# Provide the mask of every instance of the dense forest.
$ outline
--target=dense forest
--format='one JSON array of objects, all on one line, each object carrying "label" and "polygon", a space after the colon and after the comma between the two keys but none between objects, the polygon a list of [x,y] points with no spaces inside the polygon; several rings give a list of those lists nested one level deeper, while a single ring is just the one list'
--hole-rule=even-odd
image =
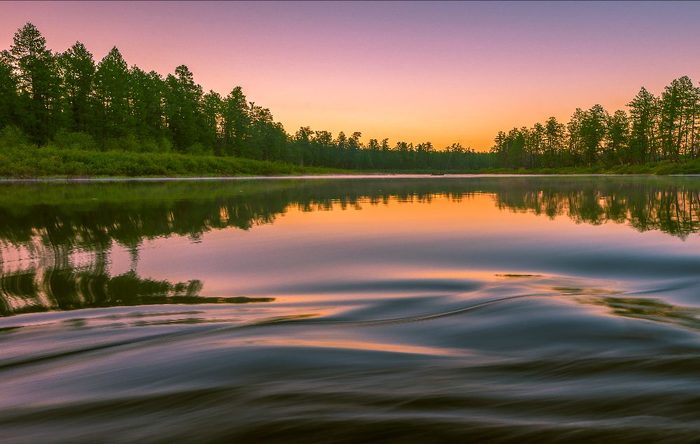
[{"label": "dense forest", "polygon": [[5,139],[27,138],[33,145],[106,151],[165,152],[243,157],[252,159],[281,161],[299,165],[372,169],[467,169],[487,166],[488,158],[455,144],[438,151],[429,141],[415,145],[401,141],[390,147],[388,139],[361,142],[361,132],[339,133],[334,137],[331,132],[304,127],[289,135],[268,109],[249,101],[240,87],[235,87],[225,96],[213,91],[204,92],[187,66],[181,65],[165,78],[155,71],[147,72],[135,66],[129,66],[116,46],[97,63],[83,43],[77,42],[63,53],[54,53],[47,48],[45,39],[34,25],[28,23],[15,33],[11,48],[2,52],[0,59],[0,132],[3,126]]},{"label": "dense forest", "polygon": [[[28,23],[15,33],[11,48],[0,53],[0,147],[30,145],[53,148],[54,163],[87,163],[78,153],[58,159],[55,150],[151,153],[169,153],[226,158],[240,158],[284,162],[292,165],[350,169],[466,171],[484,169],[553,169],[565,167],[615,167],[646,164],[661,161],[679,162],[700,157],[700,91],[687,76],[673,80],[658,97],[643,88],[628,104],[629,110],[617,110],[611,114],[598,104],[587,110],[576,109],[566,125],[552,116],[543,123],[499,133],[490,152],[476,152],[457,143],[438,150],[430,141],[416,144],[401,141],[391,144],[388,139],[363,141],[361,132],[338,133],[302,127],[293,134],[288,134],[268,109],[249,101],[240,87],[234,87],[225,97],[214,91],[204,92],[187,66],[181,65],[165,77],[154,71],[146,72],[136,66],[129,66],[116,46],[98,62],[80,41],[60,54],[47,49],[45,39],[34,25]],[[217,165],[222,173],[246,170],[242,166]],[[102,175],[109,165],[91,165],[89,171]],[[75,169],[50,166],[44,168],[66,175]],[[113,164],[113,157],[102,155],[92,163]],[[158,168],[131,168],[136,173],[158,172]],[[177,160],[180,169],[194,164]],[[143,159],[152,163],[162,163],[163,158]]]},{"label": "dense forest", "polygon": [[507,167],[522,167],[529,168],[603,165],[607,166],[641,164],[665,160],[677,162],[700,157],[700,88],[696,87],[688,76],[684,76],[674,80],[665,88],[660,97],[655,96],[643,87],[627,105],[630,111],[618,110],[611,114],[598,104],[587,110],[577,108],[567,124],[561,123],[553,116],[542,123],[537,123],[531,128],[514,128],[507,132],[498,132],[492,152],[497,155],[499,165]]}]

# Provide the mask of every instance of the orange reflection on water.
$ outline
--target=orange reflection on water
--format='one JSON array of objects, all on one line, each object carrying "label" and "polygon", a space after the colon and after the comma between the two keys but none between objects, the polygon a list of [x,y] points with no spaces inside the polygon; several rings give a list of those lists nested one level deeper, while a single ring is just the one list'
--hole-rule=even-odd
[{"label": "orange reflection on water", "polygon": [[288,347],[301,347],[356,350],[395,353],[428,355],[435,356],[468,356],[470,353],[463,349],[445,348],[382,342],[373,342],[360,340],[340,339],[306,339],[299,337],[249,337],[242,340],[238,339],[231,341],[226,341],[226,345],[233,343],[237,345],[249,346]]},{"label": "orange reflection on water", "polygon": [[[158,278],[171,275],[172,265],[164,266],[177,258],[182,248],[187,248],[191,260],[212,261],[212,256],[226,257],[226,272],[208,273],[202,294],[212,296],[231,296],[234,287],[237,294],[277,297],[280,303],[292,295],[283,290],[271,294],[259,291],[273,283],[285,287],[299,281],[343,281],[354,275],[356,279],[391,279],[427,277],[436,272],[447,273],[453,278],[464,278],[484,282],[494,281],[496,273],[539,273],[536,269],[525,268],[511,269],[446,269],[445,263],[434,269],[427,263],[413,265],[404,261],[399,264],[388,261],[375,261],[369,252],[358,253],[357,259],[336,267],[321,267],[318,254],[351,257],[353,247],[380,242],[398,248],[410,242],[434,240],[425,247],[437,251],[441,243],[463,242],[466,248],[474,244],[469,239],[482,243],[494,242],[500,244],[507,238],[509,244],[526,243],[546,232],[548,243],[567,242],[588,235],[598,235],[603,231],[624,234],[629,231],[624,225],[608,224],[604,227],[576,223],[564,215],[550,218],[528,212],[499,208],[494,193],[469,193],[456,196],[444,194],[429,194],[420,198],[414,195],[403,198],[392,196],[383,201],[361,198],[351,203],[335,201],[331,204],[306,207],[291,205],[271,222],[253,226],[247,230],[230,227],[206,232],[195,245],[189,239],[173,237],[149,241],[142,251],[141,263],[144,274]],[[296,301],[314,302],[321,299],[320,293],[293,292]]]},{"label": "orange reflection on water", "polygon": [[[309,211],[296,206],[290,206],[285,213],[274,222],[275,229],[295,229],[297,233],[308,232],[316,233],[351,230],[355,233],[385,233],[389,235],[425,232],[435,233],[466,229],[492,232],[506,227],[510,231],[556,222],[559,228],[576,225],[566,217],[557,217],[553,219],[541,218],[531,213],[510,211],[498,208],[495,195],[490,193],[472,193],[458,196],[451,196],[443,194],[433,194],[423,198],[412,196],[406,199],[392,196],[385,201],[373,201],[367,198],[359,199],[356,204],[345,204],[335,201],[330,208],[313,208]],[[504,219],[504,210],[510,214]],[[253,229],[263,229],[263,225]],[[207,236],[216,235],[210,232]]]}]

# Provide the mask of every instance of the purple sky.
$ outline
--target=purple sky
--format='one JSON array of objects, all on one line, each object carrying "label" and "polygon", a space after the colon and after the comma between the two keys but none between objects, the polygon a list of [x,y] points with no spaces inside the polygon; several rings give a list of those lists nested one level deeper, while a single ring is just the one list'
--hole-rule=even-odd
[{"label": "purple sky", "polygon": [[642,84],[657,94],[674,78],[685,74],[700,79],[700,4],[690,2],[544,3],[434,3],[323,3],[212,3],[198,2],[112,3],[0,2],[0,48],[9,48],[14,30],[31,20],[44,33],[52,50],[61,51],[80,39],[99,60],[114,44],[121,49],[128,63],[167,74],[179,64],[187,64],[205,89],[213,89],[225,95],[234,85],[241,85],[250,100],[269,108],[291,133],[302,125],[334,131],[362,131],[364,136],[418,142],[431,139],[439,147],[455,141],[477,149],[488,149],[497,130],[540,122],[552,114],[566,121],[575,108],[601,103],[612,112],[629,101]]}]

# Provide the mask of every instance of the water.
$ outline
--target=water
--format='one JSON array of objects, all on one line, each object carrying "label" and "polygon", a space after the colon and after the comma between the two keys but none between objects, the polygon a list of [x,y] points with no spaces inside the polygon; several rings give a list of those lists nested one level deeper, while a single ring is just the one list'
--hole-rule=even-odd
[{"label": "water", "polygon": [[86,184],[33,183],[0,185],[0,429],[5,442],[125,442],[300,441],[307,442],[404,441],[437,442],[469,438],[496,441],[696,441],[700,425],[700,178],[588,177],[394,177],[388,178],[141,182]]}]

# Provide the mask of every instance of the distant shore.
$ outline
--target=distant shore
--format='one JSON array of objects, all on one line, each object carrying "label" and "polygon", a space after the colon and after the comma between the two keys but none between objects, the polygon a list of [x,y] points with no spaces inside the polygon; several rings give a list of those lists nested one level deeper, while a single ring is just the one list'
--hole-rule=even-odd
[{"label": "distant shore", "polygon": [[233,157],[171,153],[142,153],[122,151],[94,151],[48,147],[23,147],[4,147],[0,152],[0,179],[10,180],[49,179],[78,181],[90,179],[111,180],[118,178],[139,178],[143,180],[163,180],[179,178],[210,179],[257,177],[323,176],[332,175],[364,176],[375,175],[427,175],[436,176],[461,174],[480,175],[488,174],[527,175],[573,175],[608,174],[689,175],[700,174],[700,159],[681,162],[666,161],[637,165],[628,165],[523,169],[489,168],[474,170],[442,170],[438,169],[412,170],[387,170],[383,169],[367,170],[348,170],[320,167],[312,167],[279,162]]}]

